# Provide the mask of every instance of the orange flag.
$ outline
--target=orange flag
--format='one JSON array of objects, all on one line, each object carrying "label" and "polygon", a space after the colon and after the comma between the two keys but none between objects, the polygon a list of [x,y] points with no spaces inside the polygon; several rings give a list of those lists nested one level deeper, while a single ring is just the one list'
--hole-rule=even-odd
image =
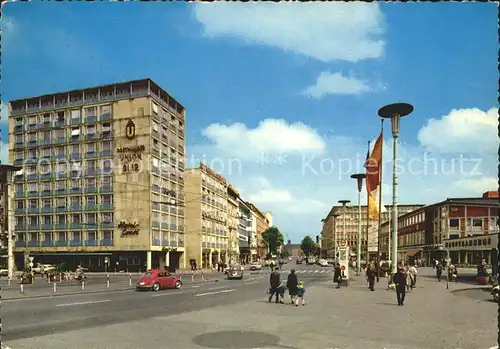
[{"label": "orange flag", "polygon": [[371,155],[367,161],[365,166],[366,170],[366,184],[368,197],[369,217],[371,219],[379,219],[379,207],[380,193],[381,181],[382,151],[383,137],[382,131],[377,139],[373,149]]}]

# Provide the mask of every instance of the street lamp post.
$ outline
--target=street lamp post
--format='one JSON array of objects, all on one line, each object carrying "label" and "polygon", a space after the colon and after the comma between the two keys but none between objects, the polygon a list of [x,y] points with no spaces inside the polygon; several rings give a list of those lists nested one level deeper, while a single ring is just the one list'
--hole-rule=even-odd
[{"label": "street lamp post", "polygon": [[[350,200],[339,200],[338,202],[343,205],[342,206],[343,226],[342,234],[344,240],[346,237],[346,208],[348,203],[350,203]],[[337,256],[337,248],[336,250],[336,258]]]},{"label": "street lamp post", "polygon": [[358,276],[360,272],[361,258],[361,222],[362,218],[361,205],[361,193],[363,186],[363,181],[366,177],[366,174],[359,173],[361,174],[354,174],[350,177],[357,180],[358,198],[358,225],[357,230],[356,253],[356,270]]},{"label": "street lamp post", "polygon": [[336,258],[337,242],[337,218],[341,215],[337,213],[333,213],[332,216],[334,220],[333,232],[333,236],[334,248],[333,247],[334,253],[334,259]]},{"label": "street lamp post", "polygon": [[398,220],[397,197],[398,178],[397,161],[398,140],[400,128],[400,122],[401,118],[410,114],[414,109],[412,105],[405,103],[397,103],[393,104],[387,105],[378,110],[378,115],[383,118],[390,118],[393,138],[393,193],[392,222],[392,245],[391,243],[392,251],[392,266],[391,271],[393,276],[397,272],[398,258],[397,254],[398,248]]}]

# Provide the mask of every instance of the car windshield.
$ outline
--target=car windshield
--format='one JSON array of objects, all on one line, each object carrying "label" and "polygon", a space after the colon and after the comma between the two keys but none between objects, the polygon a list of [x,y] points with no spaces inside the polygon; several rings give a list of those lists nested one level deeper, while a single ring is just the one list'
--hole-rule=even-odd
[{"label": "car windshield", "polygon": [[147,272],[142,276],[145,277],[149,278],[153,277],[153,273],[151,272]]}]

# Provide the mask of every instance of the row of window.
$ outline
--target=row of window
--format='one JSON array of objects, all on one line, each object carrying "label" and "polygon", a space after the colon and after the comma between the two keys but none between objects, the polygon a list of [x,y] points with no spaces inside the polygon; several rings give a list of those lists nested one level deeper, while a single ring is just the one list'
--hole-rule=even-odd
[{"label": "row of window", "polygon": [[[84,214],[78,213],[66,214],[44,215],[36,216],[38,215],[23,217],[25,216],[16,216],[16,227],[21,227],[43,225],[62,224],[60,225],[71,224],[79,224],[88,225],[88,229],[96,226],[98,223],[111,224],[113,223],[113,212],[102,212],[100,213],[88,213]],[[100,220],[97,220],[99,216]]]},{"label": "row of window", "polygon": [[46,241],[77,241],[88,240],[86,241],[105,240],[112,241],[114,237],[114,232],[111,230],[98,231],[94,230],[95,231],[74,231],[68,232],[64,231],[58,232],[46,232],[40,233],[36,232],[26,233],[20,233],[16,234],[16,242],[23,242],[31,241],[35,242]]},{"label": "row of window", "polygon": [[32,208],[42,208],[65,207],[81,207],[84,203],[85,206],[104,205],[113,205],[113,195],[109,194],[104,194],[102,195],[75,196],[69,197],[46,198],[40,199],[16,200],[15,199],[14,204],[15,209]]},{"label": "row of window", "polygon": [[[487,217],[476,217],[472,218],[467,218],[467,228],[477,229],[482,230],[482,229],[487,227],[485,223],[484,224],[485,218],[487,222]],[[460,219],[458,218],[451,218],[453,219],[449,219],[448,225],[451,231],[452,230],[459,230],[460,228]],[[496,219],[490,216],[490,220],[489,227],[495,226],[496,224]]]},{"label": "row of window", "polygon": [[14,151],[14,160],[35,159],[42,158],[46,158],[53,157],[65,159],[69,155],[75,154],[90,153],[95,153],[99,151],[108,152],[113,152],[113,141],[103,141],[101,142],[92,142],[83,144],[73,144],[69,146],[65,146],[47,147],[28,149],[27,151]]},{"label": "row of window", "polygon": [[15,126],[22,126],[27,124],[28,126],[35,125],[39,123],[50,123],[55,121],[59,121],[69,119],[74,120],[79,119],[83,116],[87,118],[107,117],[111,115],[112,110],[111,105],[107,104],[108,105],[93,106],[68,110],[62,110],[55,112],[47,112],[42,114],[34,115],[29,115],[25,117],[20,116],[15,118]]},{"label": "row of window", "polygon": [[180,226],[184,226],[184,219],[183,217],[179,217],[166,213],[162,213],[152,211],[152,220],[153,222],[157,222],[163,224],[172,224]]},{"label": "row of window", "polygon": [[[93,124],[82,126],[72,126],[68,128],[64,128],[49,130],[28,132],[25,134],[14,134],[14,144],[35,144],[44,143],[49,144],[53,142],[62,143],[66,142],[70,136],[70,141],[77,142],[83,140],[82,135],[89,140],[97,138],[101,135],[107,138],[111,136],[112,132],[112,124],[108,122],[97,125]],[[82,133],[82,128],[84,128],[86,132]]]},{"label": "row of window", "polygon": [[154,102],[151,102],[152,115],[156,115],[161,117],[164,119],[169,119],[170,122],[176,125],[177,125],[177,121],[180,128],[181,127],[183,126],[183,122],[180,120],[166,109],[160,106]]},{"label": "row of window", "polygon": [[53,181],[32,182],[22,183],[14,183],[15,193],[22,193],[26,191],[31,192],[36,192],[40,191],[45,192],[52,191],[81,190],[81,188],[99,188],[112,187],[113,183],[113,176],[100,176],[102,177],[78,178],[73,178],[68,180],[64,179]]}]

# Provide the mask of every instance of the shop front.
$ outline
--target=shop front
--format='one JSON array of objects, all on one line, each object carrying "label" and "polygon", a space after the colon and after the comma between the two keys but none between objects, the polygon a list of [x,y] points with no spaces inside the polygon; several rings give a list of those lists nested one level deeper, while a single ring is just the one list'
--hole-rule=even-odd
[{"label": "shop front", "polygon": [[475,265],[481,262],[482,259],[485,259],[487,264],[491,265],[492,259],[492,250],[497,249],[498,239],[498,234],[494,233],[495,234],[485,234],[460,238],[444,240],[444,249],[448,252],[453,264],[470,265]]}]

